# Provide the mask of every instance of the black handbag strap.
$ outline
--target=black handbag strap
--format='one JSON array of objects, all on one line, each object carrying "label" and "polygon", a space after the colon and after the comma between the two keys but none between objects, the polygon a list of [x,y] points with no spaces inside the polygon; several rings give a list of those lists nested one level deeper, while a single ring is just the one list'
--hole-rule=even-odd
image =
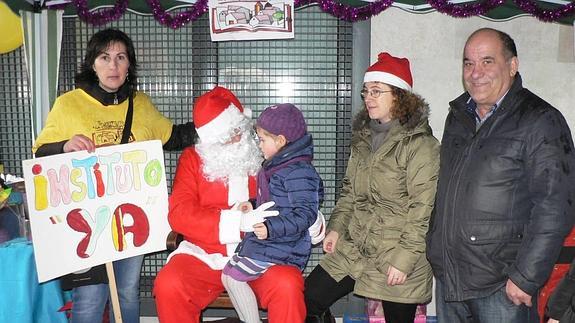
[{"label": "black handbag strap", "polygon": [[131,128],[133,116],[133,93],[131,92],[128,99],[129,101],[128,109],[127,111],[126,118],[123,130],[122,137],[120,144],[123,144],[128,143],[131,131]]}]

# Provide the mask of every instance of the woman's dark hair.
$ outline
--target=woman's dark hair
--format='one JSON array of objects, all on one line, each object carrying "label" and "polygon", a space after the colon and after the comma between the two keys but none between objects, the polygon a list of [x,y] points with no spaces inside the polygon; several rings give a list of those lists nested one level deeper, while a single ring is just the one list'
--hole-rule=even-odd
[{"label": "woman's dark hair", "polygon": [[87,84],[97,83],[98,81],[97,75],[93,69],[93,65],[97,57],[102,53],[113,43],[119,42],[124,44],[126,48],[129,61],[128,76],[126,81],[132,89],[135,89],[137,85],[137,70],[138,66],[134,46],[130,36],[119,30],[110,28],[99,31],[92,36],[87,45],[85,57],[80,67],[80,72],[75,77],[76,86],[82,83]]},{"label": "woman's dark hair", "polygon": [[[429,110],[429,106],[421,96],[412,92],[389,85],[392,91],[392,94],[395,99],[391,111],[391,120],[398,120],[401,125],[409,129],[415,128],[423,118],[428,116]],[[357,113],[352,126],[353,130],[358,130],[367,126],[370,121],[369,115],[364,105],[360,112]]]}]

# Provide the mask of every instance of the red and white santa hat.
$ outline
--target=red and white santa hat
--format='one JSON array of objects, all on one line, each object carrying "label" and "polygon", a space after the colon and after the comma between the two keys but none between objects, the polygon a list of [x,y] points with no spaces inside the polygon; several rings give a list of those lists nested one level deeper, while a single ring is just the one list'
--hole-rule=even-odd
[{"label": "red and white santa hat", "polygon": [[406,58],[400,58],[392,56],[389,53],[383,52],[378,55],[378,61],[369,67],[366,72],[364,78],[364,83],[369,82],[382,82],[408,91],[412,91],[413,83],[409,60]]},{"label": "red and white santa hat", "polygon": [[216,86],[215,88],[204,94],[197,99],[193,109],[193,119],[196,130],[201,142],[208,143],[216,142],[229,135],[232,130],[239,125],[247,118],[251,118],[251,110],[243,108],[240,102],[234,94],[229,90],[220,86]]}]

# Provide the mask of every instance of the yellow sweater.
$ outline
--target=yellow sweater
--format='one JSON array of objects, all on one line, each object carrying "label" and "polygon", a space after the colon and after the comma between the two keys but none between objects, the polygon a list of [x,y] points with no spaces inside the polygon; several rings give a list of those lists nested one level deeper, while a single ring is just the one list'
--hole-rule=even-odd
[{"label": "yellow sweater", "polygon": [[[128,98],[117,105],[103,105],[97,100],[81,89],[75,89],[62,95],[57,98],[52,109],[48,115],[45,126],[37,138],[32,148],[34,154],[41,145],[67,140],[78,134],[82,134],[92,139],[97,147],[111,145],[120,143],[128,106]],[[141,92],[135,92],[133,103],[133,120],[129,142],[159,139],[164,143],[170,138],[172,127],[172,122],[161,114],[155,107],[148,96]]]}]

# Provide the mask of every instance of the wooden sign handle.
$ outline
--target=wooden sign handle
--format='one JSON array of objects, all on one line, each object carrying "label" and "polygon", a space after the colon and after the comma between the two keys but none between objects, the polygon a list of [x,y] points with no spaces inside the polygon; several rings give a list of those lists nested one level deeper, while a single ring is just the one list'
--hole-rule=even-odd
[{"label": "wooden sign handle", "polygon": [[117,287],[115,279],[113,264],[112,262],[106,262],[106,269],[108,277],[110,293],[112,306],[114,317],[116,323],[122,323],[122,319],[121,312],[118,295],[117,291]]}]

